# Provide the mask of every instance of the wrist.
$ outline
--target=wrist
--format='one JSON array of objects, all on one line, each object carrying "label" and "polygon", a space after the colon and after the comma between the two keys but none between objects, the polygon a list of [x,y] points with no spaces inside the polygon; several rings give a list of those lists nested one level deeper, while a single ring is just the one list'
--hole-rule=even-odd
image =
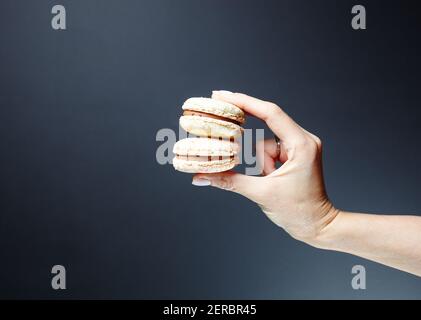
[{"label": "wrist", "polygon": [[333,206],[333,205],[327,198],[326,201],[313,206],[313,208],[317,208],[313,214],[313,220],[312,222],[301,219],[297,221],[300,223],[290,224],[281,224],[282,228],[294,238],[310,245],[319,248],[328,249],[331,243],[334,243],[333,234],[337,233],[333,229],[336,222],[341,216],[342,212]]},{"label": "wrist", "polygon": [[329,212],[321,226],[316,235],[307,241],[305,242],[312,246],[322,249],[332,250],[340,237],[339,231],[340,229],[339,225],[343,219],[345,214],[343,211],[336,208],[332,205],[332,207]]}]

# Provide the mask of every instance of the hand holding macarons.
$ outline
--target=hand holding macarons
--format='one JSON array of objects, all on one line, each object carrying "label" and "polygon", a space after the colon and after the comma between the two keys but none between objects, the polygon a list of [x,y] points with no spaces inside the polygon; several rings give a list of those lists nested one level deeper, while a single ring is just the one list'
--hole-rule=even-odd
[{"label": "hand holding macarons", "polygon": [[[296,238],[309,241],[318,236],[325,226],[336,217],[337,211],[327,197],[323,181],[321,158],[321,143],[319,138],[303,129],[297,124],[280,108],[275,104],[257,99],[243,94],[224,91],[213,91],[212,99],[231,104],[240,108],[245,112],[264,121],[274,133],[281,140],[280,151],[274,139],[262,141],[263,147],[256,150],[264,150],[263,154],[257,154],[263,166],[264,177],[248,176],[233,172],[224,172],[212,174],[197,174],[193,179],[193,185],[204,186],[208,185],[239,193],[257,203],[271,220]],[[281,162],[282,166],[277,170],[275,166],[276,162]]]}]

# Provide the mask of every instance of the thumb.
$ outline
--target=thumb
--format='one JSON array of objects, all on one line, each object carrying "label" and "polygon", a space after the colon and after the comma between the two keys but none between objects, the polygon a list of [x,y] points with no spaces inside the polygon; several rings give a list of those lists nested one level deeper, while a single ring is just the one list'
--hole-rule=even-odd
[{"label": "thumb", "polygon": [[192,184],[198,186],[208,186],[210,185],[222,189],[238,193],[252,200],[256,199],[258,195],[255,193],[259,190],[256,186],[261,177],[250,176],[230,171],[227,172],[218,173],[210,174],[196,174],[193,178]]}]

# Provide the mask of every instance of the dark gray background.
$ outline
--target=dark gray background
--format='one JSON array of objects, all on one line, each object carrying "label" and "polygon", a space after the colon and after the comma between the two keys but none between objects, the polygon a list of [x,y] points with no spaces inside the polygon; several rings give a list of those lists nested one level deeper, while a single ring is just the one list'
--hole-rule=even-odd
[{"label": "dark gray background", "polygon": [[[421,213],[420,180],[420,45],[421,13],[415,1],[366,1],[368,31],[351,30],[351,8],[357,1],[267,1],[201,0],[99,1],[88,0],[33,1],[1,0],[0,8],[0,297],[5,298],[328,298],[421,298],[421,279],[347,254],[317,250],[292,239],[260,213],[256,206],[238,195],[218,190],[191,186],[191,175],[176,172],[171,166],[160,166],[155,162],[156,132],[165,126],[177,130],[182,101],[191,96],[208,96],[212,89],[225,89],[243,92],[277,102],[300,124],[323,139],[326,181],[330,197],[338,207],[349,210],[386,213]],[[51,27],[51,7],[58,3],[66,6],[68,31],[54,31]],[[51,266],[62,263],[67,269],[67,291],[51,290]],[[367,268],[367,291],[354,291],[351,287],[351,267],[361,263]],[[250,120],[247,127],[264,128],[262,122]]]}]

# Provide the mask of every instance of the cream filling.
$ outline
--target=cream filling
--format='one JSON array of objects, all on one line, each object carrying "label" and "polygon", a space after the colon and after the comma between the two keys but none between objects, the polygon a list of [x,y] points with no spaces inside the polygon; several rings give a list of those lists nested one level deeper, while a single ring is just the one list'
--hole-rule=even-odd
[{"label": "cream filling", "polygon": [[190,155],[182,155],[176,154],[176,158],[181,160],[194,161],[206,162],[210,161],[219,160],[234,159],[235,156],[234,155],[230,156],[210,156]]},{"label": "cream filling", "polygon": [[206,117],[224,121],[230,122],[235,124],[241,126],[241,123],[238,121],[220,116],[203,112],[197,111],[188,110],[184,110],[183,115],[186,116],[193,116]]}]

